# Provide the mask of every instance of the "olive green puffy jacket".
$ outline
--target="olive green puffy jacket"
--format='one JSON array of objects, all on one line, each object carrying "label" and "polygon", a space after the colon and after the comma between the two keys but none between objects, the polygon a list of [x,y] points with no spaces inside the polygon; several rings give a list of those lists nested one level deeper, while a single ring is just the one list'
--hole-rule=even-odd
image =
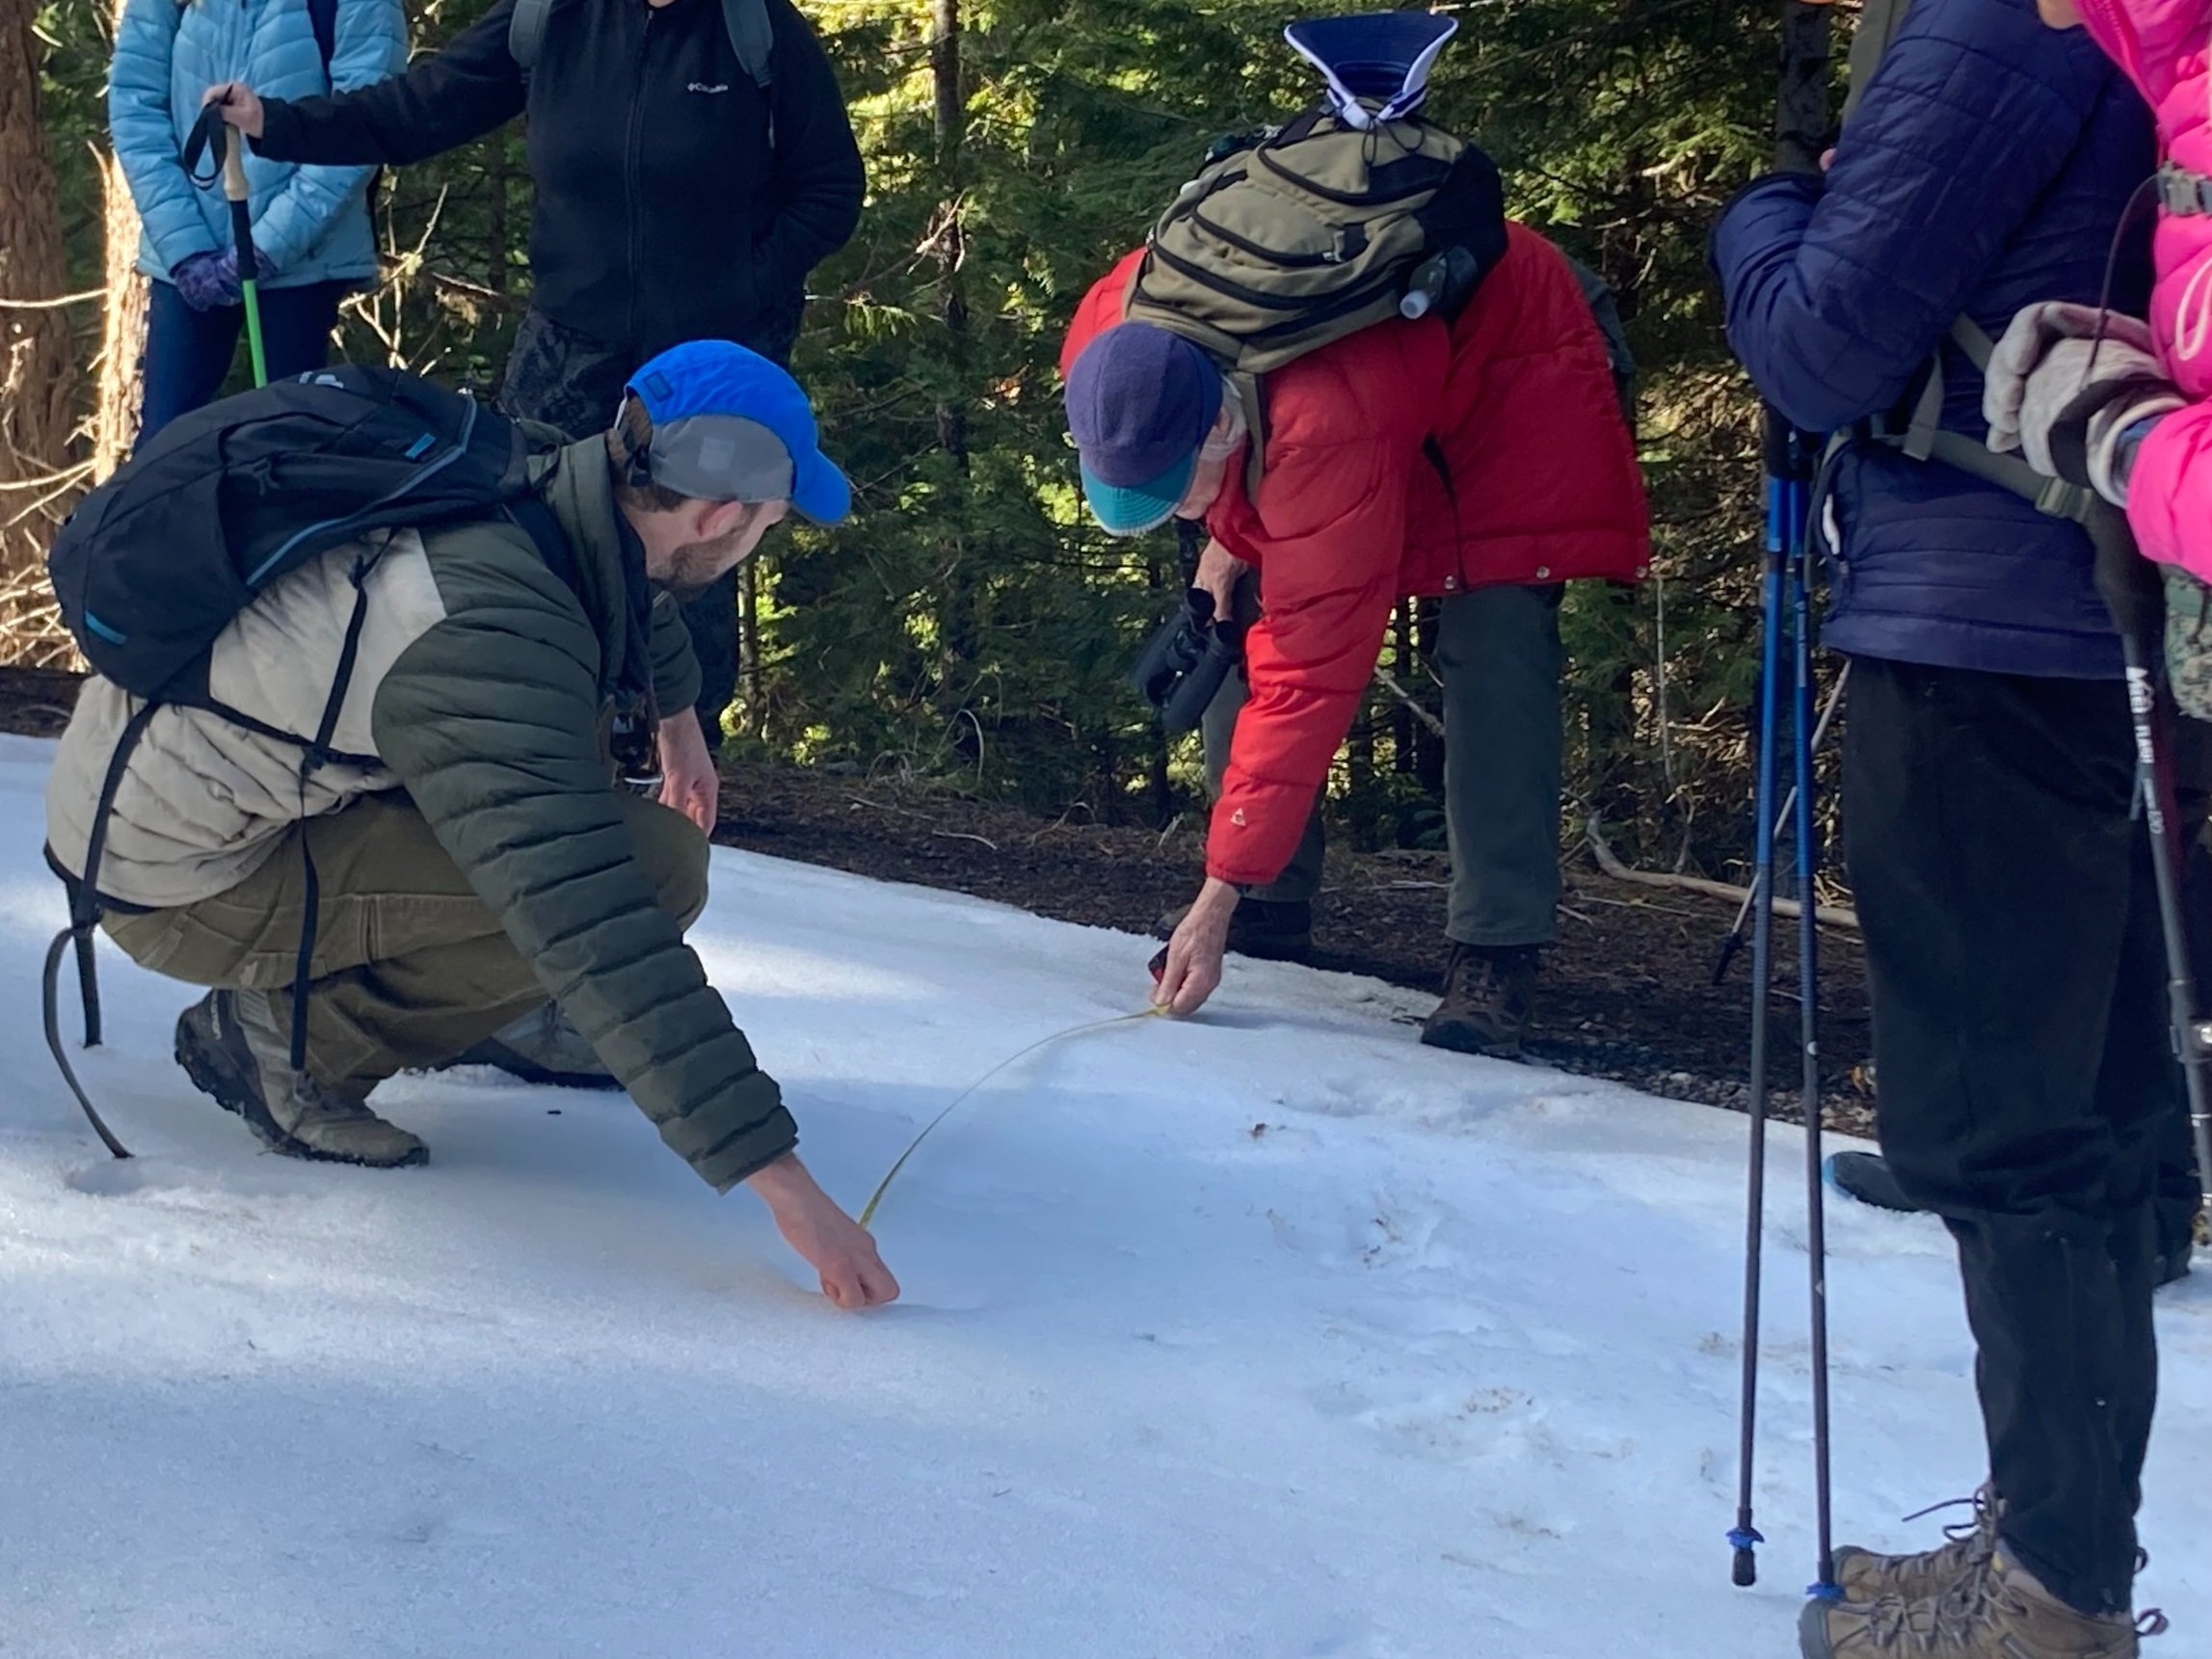
[{"label": "olive green puffy jacket", "polygon": [[[621,529],[600,440],[541,455],[538,488],[573,548],[578,576],[572,589],[517,526],[490,520],[397,533],[380,548],[363,585],[369,599],[358,656],[332,746],[374,764],[324,766],[302,790],[297,748],[196,709],[165,708],[149,721],[115,798],[98,881],[104,896],[154,909],[185,905],[228,889],[275,852],[294,824],[369,792],[403,788],[567,1014],[677,1152],[722,1191],[792,1147],[796,1131],[780,1096],[633,857],[601,736],[603,717],[627,664],[629,580],[643,578]],[[209,682],[217,699],[281,731],[311,730],[333,681],[354,602],[353,572],[366,549],[339,547],[281,580],[231,624],[213,650]],[[49,845],[64,868],[80,871],[106,766],[135,701],[97,678],[87,682],[48,783]],[[651,676],[659,708],[689,709],[698,673],[674,605],[662,597],[652,609]]]}]

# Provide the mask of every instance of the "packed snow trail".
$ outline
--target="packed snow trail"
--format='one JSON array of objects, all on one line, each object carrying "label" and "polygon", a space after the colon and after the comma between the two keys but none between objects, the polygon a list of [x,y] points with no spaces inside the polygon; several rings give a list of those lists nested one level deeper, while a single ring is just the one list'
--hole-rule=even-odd
[{"label": "packed snow trail", "polygon": [[[171,1065],[170,1028],[191,994],[102,950],[111,1046],[83,1059],[87,1084],[140,1158],[113,1164],[90,1137],[40,1047],[34,977],[62,902],[39,857],[44,744],[0,742],[0,956],[18,990],[0,1010],[14,1077],[0,1108],[0,1646],[9,1659],[291,1659],[295,1656],[1010,1659],[1771,1659],[1789,1653],[1812,1553],[1798,1138],[1776,1135],[1759,1510],[1762,1587],[1730,1589],[1744,1122],[1576,1078],[1422,1050],[1401,1015],[1423,1001],[1352,977],[1239,962],[1202,1019],[1137,1022],[1047,1046],[960,1107],[900,1174],[876,1225],[907,1298],[878,1316],[830,1310],[745,1194],[716,1199],[622,1098],[511,1087],[485,1073],[399,1080],[379,1105],[432,1142],[428,1168],[377,1173],[271,1158]],[[976,901],[718,849],[713,903],[693,937],[800,1119],[805,1155],[832,1191],[856,1206],[919,1127],[983,1070],[1035,1036],[1140,1006],[1147,943]],[[1839,1206],[1831,1222],[1840,1538],[1906,1546],[1936,1536],[1896,1517],[1980,1480],[1968,1344],[1948,1244],[1934,1222]],[[2212,1621],[2212,1285],[2160,1299],[2167,1383],[2149,1474],[2144,1597],[2175,1617],[2174,1652],[2202,1651]]]}]

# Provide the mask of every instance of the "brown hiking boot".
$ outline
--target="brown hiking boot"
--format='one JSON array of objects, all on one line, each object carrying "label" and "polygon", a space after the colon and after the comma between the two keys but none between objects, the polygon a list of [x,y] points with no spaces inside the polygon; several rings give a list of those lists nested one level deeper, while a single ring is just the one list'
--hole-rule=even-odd
[{"label": "brown hiking boot", "polygon": [[1947,1542],[1933,1550],[1906,1555],[1885,1555],[1852,1545],[1835,1550],[1833,1565],[1836,1582],[1848,1602],[1869,1604],[1893,1597],[1908,1601],[1932,1600],[1952,1588],[1960,1579],[1985,1565],[1994,1548],[2001,1506],[1987,1485],[1970,1498],[1956,1501],[1973,1506],[1974,1519],[1945,1528]]},{"label": "brown hiking boot", "polygon": [[385,1167],[423,1164],[429,1153],[420,1138],[371,1112],[362,1098],[331,1089],[291,1067],[289,1037],[262,991],[215,990],[180,1015],[175,1030],[175,1057],[196,1086],[237,1116],[271,1149],[288,1156]]},{"label": "brown hiking boot", "polygon": [[[1980,1570],[1970,1572],[1938,1598],[1913,1601],[1892,1596],[1871,1604],[1817,1600],[1808,1603],[1799,1621],[1802,1659],[2138,1659],[2140,1625],[2126,1615],[2092,1616],[2079,1612],[2053,1596],[2036,1578],[1997,1549]],[[2145,1614],[2140,1632],[2158,1635],[2166,1628],[2162,1615]]]},{"label": "brown hiking boot", "polygon": [[1540,950],[1534,946],[1495,948],[1454,944],[1447,973],[1443,1000],[1423,1026],[1421,1043],[1460,1053],[1514,1059],[1520,1056],[1533,1007]]}]

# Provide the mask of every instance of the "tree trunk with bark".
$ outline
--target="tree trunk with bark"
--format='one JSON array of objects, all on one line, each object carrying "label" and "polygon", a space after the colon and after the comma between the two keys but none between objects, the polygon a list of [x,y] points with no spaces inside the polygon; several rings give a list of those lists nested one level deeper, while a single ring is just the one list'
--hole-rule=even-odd
[{"label": "tree trunk with bark", "polygon": [[967,568],[967,484],[969,472],[969,319],[962,274],[965,247],[962,155],[966,127],[959,0],[931,0],[929,47],[935,154],[941,200],[931,249],[937,268],[935,300],[945,331],[954,393],[937,403],[936,419],[939,447],[951,464],[941,522],[945,527],[939,557],[938,708],[953,728],[949,738],[958,752],[979,763],[980,729],[968,703],[970,669],[976,656],[974,585]]},{"label": "tree trunk with bark", "polygon": [[36,31],[35,0],[0,0],[0,653],[12,660],[51,662],[70,656],[67,636],[60,629],[42,569],[46,544],[83,482],[73,458],[79,379],[70,315],[63,301],[67,277],[58,183],[42,121],[40,71],[44,52]]},{"label": "tree trunk with bark", "polygon": [[[144,361],[149,292],[148,280],[135,268],[143,227],[120,163],[110,150],[99,158],[102,182],[105,292],[96,397],[92,425],[93,477],[105,479],[126,459],[135,443],[144,398]],[[109,39],[119,33],[128,0],[112,0]]]}]

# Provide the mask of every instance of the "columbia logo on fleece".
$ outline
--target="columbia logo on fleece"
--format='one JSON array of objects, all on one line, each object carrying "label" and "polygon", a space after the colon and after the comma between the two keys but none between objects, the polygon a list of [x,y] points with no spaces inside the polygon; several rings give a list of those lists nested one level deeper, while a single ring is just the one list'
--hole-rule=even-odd
[{"label": "columbia logo on fleece", "polygon": [[729,83],[710,84],[696,81],[687,84],[686,91],[693,94],[711,95],[725,94],[729,89]]}]

